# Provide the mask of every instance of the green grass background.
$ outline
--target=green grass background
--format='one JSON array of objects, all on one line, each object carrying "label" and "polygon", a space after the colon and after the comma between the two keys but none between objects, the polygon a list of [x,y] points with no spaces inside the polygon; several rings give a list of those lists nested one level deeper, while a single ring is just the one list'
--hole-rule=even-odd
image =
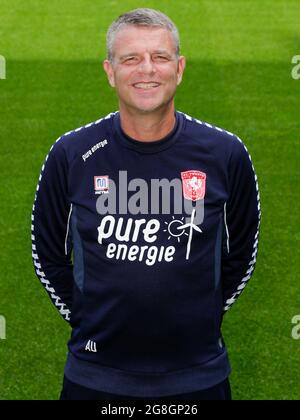
[{"label": "green grass background", "polygon": [[105,56],[105,34],[108,26],[119,14],[137,7],[155,7],[169,15],[176,23],[181,34],[182,53],[187,57],[187,68],[176,98],[176,109],[239,134],[250,151],[257,172],[261,194],[262,214],[261,237],[256,271],[244,293],[226,316],[223,329],[232,364],[231,384],[234,399],[300,399],[300,341],[291,339],[292,317],[300,312],[299,255],[299,139],[300,135],[299,104],[300,80],[291,79],[291,57],[300,53],[300,2],[291,0],[214,0],[160,1],[46,0],[0,0],[0,54],[7,59],[7,79],[0,82],[0,309],[7,322],[7,340],[0,340],[0,399],[57,399],[60,391],[70,329],[52,305],[34,273],[31,258],[30,227],[31,209],[40,169],[51,145],[60,135],[118,109],[114,91],[109,87],[102,69],[102,61]]}]

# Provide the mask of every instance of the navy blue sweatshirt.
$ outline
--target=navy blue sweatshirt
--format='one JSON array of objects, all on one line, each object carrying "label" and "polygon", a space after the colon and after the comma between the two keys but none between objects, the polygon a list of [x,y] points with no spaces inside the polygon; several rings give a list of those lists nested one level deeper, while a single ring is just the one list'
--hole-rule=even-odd
[{"label": "navy blue sweatshirt", "polygon": [[234,134],[176,111],[176,124],[171,133],[159,141],[143,142],[128,137],[122,129],[118,110],[97,121],[65,134],[55,142],[46,158],[38,183],[32,215],[32,254],[36,273],[60,313],[72,328],[65,374],[71,381],[90,388],[123,395],[157,397],[195,391],[211,387],[224,380],[230,374],[230,365],[221,332],[222,318],[244,289],[254,270],[257,254],[260,218],[259,194],[256,175],[245,145]]}]

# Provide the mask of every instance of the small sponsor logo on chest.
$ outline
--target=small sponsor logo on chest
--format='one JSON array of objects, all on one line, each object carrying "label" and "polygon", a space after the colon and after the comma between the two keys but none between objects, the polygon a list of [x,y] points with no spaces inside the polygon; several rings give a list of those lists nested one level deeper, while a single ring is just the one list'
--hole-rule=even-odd
[{"label": "small sponsor logo on chest", "polygon": [[107,194],[109,191],[109,176],[107,175],[103,175],[105,176],[94,176],[94,186],[95,194]]}]

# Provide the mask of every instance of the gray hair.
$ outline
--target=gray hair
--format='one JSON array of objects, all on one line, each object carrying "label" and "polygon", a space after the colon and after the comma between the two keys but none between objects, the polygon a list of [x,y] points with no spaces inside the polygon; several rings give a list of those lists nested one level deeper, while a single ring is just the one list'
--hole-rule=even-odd
[{"label": "gray hair", "polygon": [[107,58],[112,64],[113,58],[113,53],[112,53],[115,37],[118,31],[129,25],[135,25],[153,27],[160,27],[169,30],[172,34],[175,46],[176,54],[178,59],[180,52],[180,45],[179,34],[177,28],[170,18],[161,12],[157,10],[148,8],[138,8],[133,10],[119,16],[110,26],[107,32],[106,40],[107,54]]}]

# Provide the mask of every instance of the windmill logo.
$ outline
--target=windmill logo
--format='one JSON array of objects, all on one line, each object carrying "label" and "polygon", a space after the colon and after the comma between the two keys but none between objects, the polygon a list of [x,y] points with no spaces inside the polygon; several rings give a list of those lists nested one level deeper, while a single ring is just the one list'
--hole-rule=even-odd
[{"label": "windmill logo", "polygon": [[[194,201],[203,199],[205,195],[206,185],[206,174],[200,171],[196,170],[191,170],[187,171],[181,172],[181,177],[182,181],[183,191],[184,198],[190,200]],[[177,231],[178,230],[184,231],[184,229],[188,228],[188,239],[186,255],[187,261],[189,258],[193,233],[195,231],[202,233],[202,231],[194,222],[195,214],[196,210],[193,208],[191,216],[190,222],[181,225],[177,227]]]}]

